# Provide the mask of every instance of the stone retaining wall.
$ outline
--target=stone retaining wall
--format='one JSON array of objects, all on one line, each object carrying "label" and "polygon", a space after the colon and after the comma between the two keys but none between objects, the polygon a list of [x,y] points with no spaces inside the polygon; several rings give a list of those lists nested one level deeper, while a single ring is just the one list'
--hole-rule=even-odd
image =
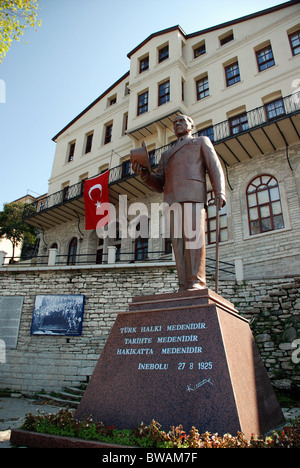
[{"label": "stone retaining wall", "polygon": [[[76,385],[86,380],[92,373],[118,312],[128,310],[128,304],[133,296],[177,291],[177,279],[175,269],[169,266],[150,264],[146,266],[129,265],[125,268],[112,268],[100,266],[87,268],[71,267],[64,269],[50,268],[22,271],[3,269],[0,273],[1,296],[24,296],[18,340],[16,349],[6,349],[5,362],[0,360],[0,387],[30,393],[38,392],[42,389],[48,392],[61,390],[66,385]],[[299,314],[300,308],[300,278],[273,279],[267,280],[253,280],[238,286],[234,281],[220,281],[219,294],[233,303],[241,314],[251,321],[251,326],[262,356],[270,376],[275,385],[283,387],[300,386],[299,368],[300,348]],[[84,318],[81,336],[39,336],[30,334],[31,320],[36,294],[85,294]],[[214,289],[214,284],[208,284],[209,288]]]}]

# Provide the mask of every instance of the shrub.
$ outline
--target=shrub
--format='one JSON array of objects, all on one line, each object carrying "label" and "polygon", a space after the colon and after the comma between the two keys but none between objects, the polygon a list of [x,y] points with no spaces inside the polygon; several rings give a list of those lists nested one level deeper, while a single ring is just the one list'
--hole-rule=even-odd
[{"label": "shrub", "polygon": [[177,427],[172,426],[169,432],[163,431],[160,424],[153,420],[150,425],[141,424],[132,430],[118,430],[113,426],[106,426],[101,422],[94,421],[91,417],[80,420],[76,419],[74,410],[67,409],[59,410],[56,414],[46,414],[37,412],[37,415],[27,414],[22,429],[35,432],[71,437],[79,438],[87,440],[95,440],[122,445],[135,446],[149,448],[300,448],[300,420],[296,421],[292,424],[279,431],[273,431],[272,435],[266,436],[261,435],[257,436],[253,434],[248,441],[240,431],[235,437],[229,434],[220,435],[207,432],[200,434],[196,428],[192,427],[188,434],[186,433],[181,425]]}]

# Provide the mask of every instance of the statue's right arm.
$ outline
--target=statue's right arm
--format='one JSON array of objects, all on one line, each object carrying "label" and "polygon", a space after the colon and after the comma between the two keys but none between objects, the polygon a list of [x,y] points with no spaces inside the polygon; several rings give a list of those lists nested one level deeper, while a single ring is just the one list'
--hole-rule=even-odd
[{"label": "statue's right arm", "polygon": [[147,170],[145,170],[145,168],[140,167],[139,168],[137,164],[134,169],[134,172],[138,174],[146,185],[151,188],[155,191],[159,193],[163,193],[164,181],[164,169],[162,159],[158,166],[156,173],[151,173]]}]

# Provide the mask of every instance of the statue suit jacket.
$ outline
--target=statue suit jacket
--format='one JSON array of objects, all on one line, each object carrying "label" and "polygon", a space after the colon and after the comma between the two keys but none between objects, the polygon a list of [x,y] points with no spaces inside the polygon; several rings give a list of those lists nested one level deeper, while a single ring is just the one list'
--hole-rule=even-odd
[{"label": "statue suit jacket", "polygon": [[206,203],[207,199],[206,177],[206,173],[208,173],[215,196],[221,196],[225,202],[225,180],[223,170],[218,157],[210,140],[208,137],[193,137],[188,135],[179,140],[170,148],[162,154],[156,173],[149,173],[143,179],[146,184],[154,190],[158,192],[164,192],[164,201],[169,204],[177,202],[193,202]]}]

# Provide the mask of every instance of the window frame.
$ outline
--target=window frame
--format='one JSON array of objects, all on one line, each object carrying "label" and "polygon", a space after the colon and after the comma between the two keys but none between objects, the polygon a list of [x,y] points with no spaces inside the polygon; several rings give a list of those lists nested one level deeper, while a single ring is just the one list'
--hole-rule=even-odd
[{"label": "window frame", "polygon": [[219,35],[219,39],[220,47],[221,47],[225,45],[234,40],[234,35],[233,30],[229,30],[231,31],[226,31],[228,32],[224,34],[220,36]]},{"label": "window frame", "polygon": [[105,145],[111,143],[112,139],[113,123],[110,123],[105,125],[105,130],[104,143]]},{"label": "window frame", "polygon": [[[249,126],[247,112],[242,113],[234,116],[230,118],[229,119],[230,135],[234,136],[235,135],[248,130]],[[238,121],[235,124],[234,121]],[[247,119],[243,121],[242,119]]]},{"label": "window frame", "polygon": [[195,59],[206,53],[206,47],[205,40],[204,42],[193,47],[193,58]]},{"label": "window frame", "polygon": [[137,98],[137,114],[138,116],[148,112],[149,96],[149,92],[148,90],[138,94]]},{"label": "window frame", "polygon": [[169,59],[169,44],[165,44],[165,45],[160,47],[158,50],[158,63],[161,63]]},{"label": "window frame", "polygon": [[74,159],[76,144],[76,140],[71,142],[70,142],[68,146],[68,162],[72,162]]},{"label": "window frame", "polygon": [[160,106],[169,102],[170,102],[170,80],[168,79],[158,85],[158,106]]},{"label": "window frame", "polygon": [[146,55],[146,56],[139,59],[139,74],[143,73],[148,70],[149,70],[149,55]]},{"label": "window frame", "polygon": [[[267,121],[271,121],[275,120],[280,116],[282,116],[286,114],[285,108],[284,106],[284,102],[282,98],[279,98],[267,103],[264,105],[266,114]],[[270,106],[274,105],[274,109],[269,109]],[[271,112],[275,112],[275,115],[271,116]],[[283,111],[284,112],[279,112],[278,109],[282,109]],[[276,104],[279,103],[280,103],[280,107],[279,104],[276,108]]]},{"label": "window frame", "polygon": [[[206,73],[206,75],[196,81],[196,93],[197,101],[199,101],[210,95],[209,86],[208,76]],[[199,88],[201,87],[202,89]]]},{"label": "window frame", "polygon": [[[256,51],[256,57],[258,69],[259,73],[265,70],[274,66],[275,66],[275,61],[273,51],[271,45],[272,44],[269,44],[257,50]],[[270,58],[263,58],[270,54]],[[261,56],[258,55],[261,54]]]},{"label": "window frame", "polygon": [[[241,78],[239,65],[238,60],[237,60],[224,67],[226,68],[225,69],[225,74],[227,88],[241,81]],[[236,69],[238,72],[239,73],[234,73],[233,67],[236,67]],[[232,77],[229,76],[229,73],[232,73]]]},{"label": "window frame", "polygon": [[122,178],[129,177],[127,176],[131,175],[131,163],[130,159],[128,159],[122,162]]},{"label": "window frame", "polygon": [[[135,238],[134,249],[134,260],[137,261],[144,260],[148,258],[149,241],[149,237],[143,237],[140,235]],[[140,223],[137,223],[136,228],[138,231],[140,227]]]},{"label": "window frame", "polygon": [[[290,46],[291,48],[292,56],[295,56],[300,54],[300,29],[299,29],[295,31],[289,34],[288,34]],[[294,46],[292,36],[294,35],[298,35],[297,40],[298,38],[299,44]],[[299,50],[299,52],[295,53],[295,49],[298,48]]]},{"label": "window frame", "polygon": [[77,237],[74,237],[70,240],[68,250],[67,265],[76,265],[76,261],[78,245],[78,241]]},{"label": "window frame", "polygon": [[201,129],[197,132],[198,136],[207,136],[213,143],[214,141],[214,126],[212,125],[209,126]]},{"label": "window frame", "polygon": [[95,133],[91,132],[90,133],[86,135],[85,153],[86,154],[91,152],[92,148],[93,138],[94,134]]}]

